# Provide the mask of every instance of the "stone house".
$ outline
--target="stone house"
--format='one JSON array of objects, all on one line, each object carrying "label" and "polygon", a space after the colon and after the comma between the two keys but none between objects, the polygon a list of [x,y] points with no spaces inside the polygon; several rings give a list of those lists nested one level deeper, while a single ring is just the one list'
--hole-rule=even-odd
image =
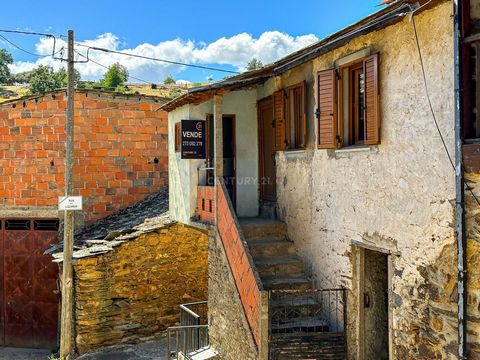
[{"label": "stone house", "polygon": [[[52,346],[56,343],[58,318],[57,265],[51,262],[51,257],[43,255],[44,250],[58,241],[59,220],[64,216],[58,212],[58,197],[64,194],[65,117],[66,95],[64,89],[55,92],[8,101],[0,104],[0,266],[0,280],[5,286],[0,288],[0,346],[41,347]],[[83,211],[76,213],[76,227],[80,228],[117,211],[140,201],[168,184],[167,115],[158,108],[165,102],[163,98],[139,95],[125,95],[99,91],[78,89],[75,94],[75,137],[74,194],[83,196]]]},{"label": "stone house", "polygon": [[[478,207],[468,190],[465,203],[457,191],[463,184],[452,166],[459,153],[457,145],[464,137],[456,136],[456,94],[454,24],[451,1],[434,0],[425,2],[396,1],[377,12],[324,39],[259,70],[238,75],[218,83],[197,88],[161,107],[168,112],[169,144],[170,211],[173,219],[192,226],[205,221],[213,224],[209,244],[209,300],[210,344],[225,359],[283,359],[287,353],[300,356],[360,359],[456,359],[461,347],[467,348],[469,359],[480,359],[479,314],[480,292],[478,273]],[[189,123],[193,119],[205,133],[206,150],[203,159],[185,159],[183,134]],[[456,253],[461,249],[462,207],[465,207],[467,228],[466,279],[463,283]],[[469,186],[478,183],[478,168],[472,167],[466,175]],[[477,143],[466,158],[478,164]],[[472,8],[472,18],[478,15],[478,4],[465,2],[464,8]],[[474,194],[479,192],[478,186],[471,186]],[[467,316],[459,316],[463,305]]]},{"label": "stone house", "polygon": [[[73,341],[75,352],[80,355],[102,347],[151,340],[162,334],[167,327],[177,325],[180,320],[179,304],[203,302],[207,297],[207,281],[208,237],[205,229],[199,229],[172,221],[168,215],[168,188],[164,189],[125,209],[97,221],[76,234],[73,269],[74,275],[74,318]],[[49,249],[57,263],[63,264],[63,255],[60,244]]]}]

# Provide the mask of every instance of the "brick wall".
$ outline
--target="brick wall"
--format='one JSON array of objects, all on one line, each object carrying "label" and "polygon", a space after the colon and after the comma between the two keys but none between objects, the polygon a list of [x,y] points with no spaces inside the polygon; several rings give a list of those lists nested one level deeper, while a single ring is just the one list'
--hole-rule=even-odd
[{"label": "brick wall", "polygon": [[[90,222],[136,202],[158,189],[168,181],[167,127],[167,114],[157,110],[161,104],[157,98],[138,96],[129,96],[91,91],[82,91],[75,94],[75,152],[74,181],[75,195],[83,195],[85,222]],[[65,115],[66,102],[65,91],[39,97],[0,104],[0,207],[57,207],[58,196],[64,193]]]},{"label": "brick wall", "polygon": [[199,218],[202,222],[207,222],[211,224],[215,223],[214,189],[216,189],[212,186],[197,186],[197,211]]},{"label": "brick wall", "polygon": [[251,264],[251,260],[246,251],[245,245],[239,232],[239,228],[229,199],[226,194],[226,190],[223,185],[217,186],[218,220],[217,228],[224,247],[225,251],[235,282],[255,343],[259,346],[260,340],[260,318],[261,314],[260,283],[257,279]]}]

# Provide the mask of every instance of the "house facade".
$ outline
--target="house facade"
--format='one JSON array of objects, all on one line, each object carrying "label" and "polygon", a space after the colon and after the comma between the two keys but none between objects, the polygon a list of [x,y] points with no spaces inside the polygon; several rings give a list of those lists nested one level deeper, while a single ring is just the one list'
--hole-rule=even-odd
[{"label": "house facade", "polygon": [[[175,220],[186,223],[207,222],[214,224],[209,247],[209,300],[211,344],[224,359],[281,358],[286,348],[309,349],[318,356],[323,350],[351,359],[455,359],[458,353],[459,303],[456,224],[455,127],[454,26],[451,1],[431,1],[418,4],[399,1],[325,39],[260,70],[243,74],[216,84],[195,89],[162,107],[169,112],[169,148],[170,214]],[[466,327],[469,356],[472,360],[480,356],[478,330],[479,289],[476,260],[479,254],[476,230],[478,206],[467,191],[467,273]],[[182,120],[205,121],[206,151],[204,159],[182,160]],[[303,344],[295,334],[308,332],[312,338]],[[476,174],[466,175],[476,185]],[[312,342],[323,345],[316,349],[310,347]]]},{"label": "house facade", "polygon": [[[51,93],[8,101],[0,104],[0,269],[0,280],[4,285],[0,290],[0,346],[31,347],[54,347],[57,342],[59,293],[58,284],[58,267],[44,251],[51,245],[59,242],[59,223],[63,216],[58,210],[58,197],[64,195],[65,159],[65,122],[66,96],[65,91],[56,91]],[[76,229],[80,228],[139,201],[168,184],[167,153],[167,117],[165,112],[158,110],[165,99],[139,95],[126,95],[90,90],[75,90],[75,134],[74,195],[83,196],[83,211],[76,212]]]}]

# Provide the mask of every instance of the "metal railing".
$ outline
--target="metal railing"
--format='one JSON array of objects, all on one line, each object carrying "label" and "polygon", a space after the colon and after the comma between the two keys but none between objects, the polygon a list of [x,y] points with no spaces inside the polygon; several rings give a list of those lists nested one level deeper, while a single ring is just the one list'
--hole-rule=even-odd
[{"label": "metal railing", "polygon": [[343,287],[339,289],[319,289],[297,290],[271,290],[269,293],[270,334],[314,333],[323,332],[344,332],[346,320],[346,291]]},{"label": "metal railing", "polygon": [[208,304],[206,300],[201,302],[196,302],[184,304],[180,304],[180,322],[181,326],[204,325],[208,324]]},{"label": "metal railing", "polygon": [[171,358],[178,359],[180,354],[181,354],[183,358],[188,360],[189,358],[188,354],[205,347],[209,345],[208,312],[207,301],[202,301],[180,305],[180,326],[175,326],[167,328],[167,358]]}]

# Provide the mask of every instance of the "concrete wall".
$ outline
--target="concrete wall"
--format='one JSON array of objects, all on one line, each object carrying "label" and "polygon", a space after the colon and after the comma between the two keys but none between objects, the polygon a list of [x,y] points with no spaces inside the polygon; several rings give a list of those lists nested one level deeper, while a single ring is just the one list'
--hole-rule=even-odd
[{"label": "concrete wall", "polygon": [[150,339],[168,327],[176,324],[180,321],[179,314],[179,304],[207,300],[207,259],[208,237],[205,233],[186,226],[175,224],[138,237],[123,244],[106,254],[80,260],[74,264],[75,324],[76,348],[80,354],[100,347],[123,343],[133,343]]},{"label": "concrete wall", "polygon": [[216,350],[223,360],[253,360],[257,359],[257,350],[236,286],[234,277],[231,271],[229,263],[222,244],[222,239],[218,236],[211,236],[209,239],[209,257],[208,288],[209,310],[209,321],[210,327],[209,332],[211,345]]},{"label": "concrete wall", "polygon": [[[160,105],[156,99],[83,91],[75,94],[75,134],[74,195],[82,195],[84,202],[83,218],[88,223],[141,200],[168,183],[167,134],[167,114],[162,111],[156,111]],[[58,201],[58,196],[64,193],[65,114],[66,104],[64,91],[31,99],[14,101],[0,105],[0,207],[0,217],[16,213],[35,216],[34,211],[50,211],[54,216]]]},{"label": "concrete wall", "polygon": [[[223,98],[222,112],[226,115],[235,115],[236,149],[237,199],[236,210],[239,217],[257,216],[258,212],[258,154],[256,102],[257,94],[255,89],[225,94]],[[189,222],[191,217],[195,215],[197,193],[197,168],[205,167],[205,160],[182,160],[179,152],[175,153],[174,143],[175,139],[171,135],[169,143],[169,159],[170,207],[171,215],[174,219],[185,223]],[[213,101],[208,101],[197,106],[187,105],[176,109],[169,113],[169,134],[175,134],[175,123],[186,119],[199,120],[205,120],[209,114],[213,114]]]}]

